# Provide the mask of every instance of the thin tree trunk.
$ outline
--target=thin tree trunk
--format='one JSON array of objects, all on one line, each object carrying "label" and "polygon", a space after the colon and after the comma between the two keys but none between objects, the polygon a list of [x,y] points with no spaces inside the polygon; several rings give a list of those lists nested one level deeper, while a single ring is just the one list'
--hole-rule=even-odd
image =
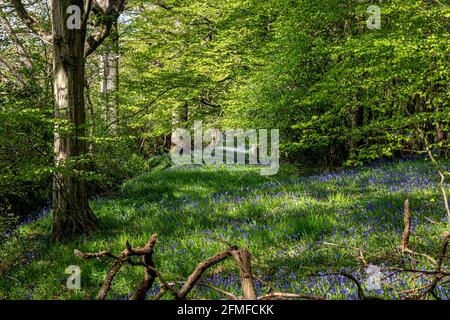
[{"label": "thin tree trunk", "polygon": [[88,130],[89,136],[88,153],[91,158],[95,155],[95,146],[93,141],[94,133],[94,111],[92,102],[90,96],[90,87],[88,82],[86,79],[85,88],[86,103],[88,115],[89,132]]},{"label": "thin tree trunk", "polygon": [[356,134],[356,130],[361,126],[363,119],[364,115],[363,113],[364,109],[361,107],[356,107],[349,112],[351,112],[349,116],[350,120],[351,130],[351,135],[349,143],[349,148],[348,157],[349,159],[353,159],[356,155],[356,149],[358,148],[359,140],[359,139]]},{"label": "thin tree trunk", "polygon": [[105,107],[105,116],[107,123],[113,123],[109,128],[111,134],[115,135],[117,130],[118,99],[118,94],[117,94],[119,83],[119,43],[117,25],[118,24],[114,22],[108,42],[104,44],[105,49],[100,55],[101,88],[101,92]]},{"label": "thin tree trunk", "polygon": [[[185,103],[183,104],[175,107],[172,111],[172,127],[173,131],[177,128],[181,127],[184,128],[188,119],[188,105],[189,104]],[[172,154],[174,151],[175,146],[181,144],[181,138],[176,135],[171,135],[170,143],[171,141],[170,153]]]},{"label": "thin tree trunk", "polygon": [[[78,5],[83,12],[83,0],[52,0],[51,4],[53,32],[53,61],[54,83],[55,116],[58,121],[55,128],[55,141],[54,146],[56,170],[53,185],[53,238],[59,240],[94,231],[96,224],[96,219],[89,206],[85,180],[81,177],[76,175],[72,169],[83,169],[79,164],[70,162],[77,161],[86,156],[85,130],[84,77],[85,64],[84,47],[86,32],[85,28],[70,30],[66,28],[66,10],[69,5]],[[64,122],[70,124],[72,128],[68,129]]]},{"label": "thin tree trunk", "polygon": [[[444,130],[444,125],[442,121],[437,121],[435,125],[435,143],[438,144],[442,144],[438,146],[438,154],[441,155],[447,151],[446,144],[447,143],[443,143],[447,140],[446,134]],[[441,108],[438,106],[435,107],[435,113],[439,113]],[[437,89],[433,87],[433,91],[434,93]]]}]

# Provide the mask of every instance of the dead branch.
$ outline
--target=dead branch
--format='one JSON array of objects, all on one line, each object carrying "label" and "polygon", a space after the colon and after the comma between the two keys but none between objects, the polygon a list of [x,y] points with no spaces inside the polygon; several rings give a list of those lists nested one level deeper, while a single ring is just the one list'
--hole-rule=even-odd
[{"label": "dead branch", "polygon": [[234,250],[231,252],[234,258],[240,269],[240,274],[241,284],[243,292],[243,300],[256,300],[256,295],[254,287],[253,278],[251,267],[251,259],[248,250],[244,249],[242,250]]},{"label": "dead branch", "polygon": [[358,296],[360,300],[366,300],[366,297],[363,289],[362,288],[361,284],[359,282],[353,275],[341,272],[340,274],[353,282],[354,282],[357,287],[357,290]]},{"label": "dead branch", "polygon": [[435,269],[436,274],[434,276],[431,285],[430,283],[430,288],[423,294],[426,296],[430,293],[434,295],[434,291],[442,277],[441,273],[442,267],[443,262],[446,255],[449,242],[450,238],[450,232],[446,231],[442,235],[444,239],[443,240],[441,244],[441,246]]},{"label": "dead branch", "polygon": [[404,203],[404,228],[402,238],[402,253],[405,253],[405,251],[408,247],[410,234],[410,224],[411,220],[410,211],[409,201],[407,198]]},{"label": "dead branch", "polygon": [[155,265],[152,258],[153,248],[157,240],[157,236],[158,235],[154,234],[143,248],[132,248],[127,240],[127,249],[134,254],[142,255],[141,259],[144,266],[144,278],[143,280],[132,296],[130,300],[144,300],[146,295],[148,291],[152,286],[157,275],[157,274],[154,270]]},{"label": "dead branch", "polygon": [[316,300],[327,300],[323,297],[314,295],[304,294],[282,293],[284,292],[273,292],[262,296],[258,298],[258,300],[262,300],[283,299],[297,299]]},{"label": "dead branch", "polygon": [[108,271],[102,286],[100,289],[98,294],[96,298],[98,300],[104,300],[115,276],[123,265],[125,261],[121,258],[119,258],[113,265],[109,271]]},{"label": "dead branch", "polygon": [[82,259],[88,260],[89,259],[104,257],[105,256],[110,257],[116,260],[119,259],[119,258],[112,254],[108,251],[103,251],[96,253],[85,253],[81,252],[78,250],[74,250],[74,254],[78,257]]},{"label": "dead branch", "polygon": [[[97,296],[98,300],[104,300],[116,275],[125,263],[135,266],[144,266],[144,278],[131,297],[130,300],[143,300],[157,278],[162,285],[160,291],[152,298],[157,301],[169,291],[178,300],[184,300],[192,289],[196,286],[203,286],[222,294],[233,300],[258,300],[291,299],[326,300],[326,297],[311,294],[279,292],[272,286],[254,275],[252,271],[250,253],[245,249],[240,250],[234,246],[200,262],[189,276],[186,281],[167,282],[156,267],[152,257],[154,247],[157,240],[157,235],[153,234],[144,247],[133,248],[130,243],[126,241],[126,247],[118,257],[106,250],[95,253],[85,253],[75,250],[75,255],[86,260],[105,257],[114,258],[114,263],[108,271]],[[436,260],[424,254],[430,260],[435,261],[435,269],[431,271],[399,268],[390,268],[385,270],[395,271],[387,277],[392,277],[395,273],[408,272],[432,277],[431,283],[419,288],[398,292],[406,299],[422,299],[431,295],[437,299],[439,298],[434,291],[438,284],[442,283],[442,280],[450,276],[450,272],[443,267],[450,238],[450,232],[445,232],[438,259]],[[229,258],[233,257],[240,271],[240,277],[243,294],[242,298],[219,288],[198,281],[208,268]],[[341,272],[339,273],[356,284],[358,296],[361,300],[373,300],[378,298],[366,296],[360,283],[353,275]],[[258,297],[255,292],[254,279],[268,286],[270,290],[265,294]],[[359,248],[347,247],[347,249],[358,250],[374,257],[379,257]],[[407,226],[409,206],[405,201],[405,221]],[[132,260],[132,256],[139,256],[142,261],[136,262]],[[183,285],[179,291],[175,288],[176,282]],[[329,243],[323,243],[331,246],[344,247],[346,246]],[[406,246],[403,254],[412,252]],[[408,243],[404,239],[403,244]]]},{"label": "dead branch", "polygon": [[225,295],[231,299],[232,300],[239,300],[239,298],[235,295],[222,289],[218,288],[214,286],[202,283],[197,283],[197,286],[200,286],[208,288],[217,292]]},{"label": "dead branch", "polygon": [[192,289],[198,281],[203,273],[211,266],[229,258],[232,254],[232,250],[233,251],[237,250],[237,247],[232,247],[228,249],[219,253],[214,256],[207,259],[199,263],[195,269],[192,273],[188,278],[186,282],[183,286],[178,293],[179,299],[185,299],[187,295]]},{"label": "dead branch", "polygon": [[153,267],[149,267],[160,281],[165,289],[171,291],[174,296],[177,300],[179,300],[179,296],[178,293],[174,287],[165,281],[161,275],[158,270]]},{"label": "dead branch", "polygon": [[412,255],[421,256],[425,258],[430,262],[434,264],[436,264],[436,260],[427,254],[419,252],[413,251],[411,249],[407,248],[405,248],[404,252]]},{"label": "dead branch", "polygon": [[432,154],[432,153],[428,145],[427,145],[426,149],[429,157],[432,162],[434,165],[440,178],[440,182],[439,184],[445,207],[447,214],[448,221],[450,222],[450,209],[448,200],[445,188],[445,176],[441,170],[440,171],[439,165]]},{"label": "dead branch", "polygon": [[[74,250],[75,255],[83,259],[87,259],[98,258],[107,256],[116,260],[107,273],[103,283],[96,298],[98,300],[104,300],[110,288],[114,278],[124,264],[127,262],[133,265],[144,265],[146,269],[144,276],[144,280],[133,295],[132,298],[136,300],[139,299],[143,299],[148,290],[152,285],[156,276],[151,268],[154,267],[152,259],[153,248],[157,240],[157,234],[153,234],[149,239],[146,245],[141,248],[133,248],[127,240],[126,247],[118,257],[113,255],[108,251],[103,251],[96,253],[84,253],[78,250]],[[136,263],[131,260],[131,256],[142,256],[142,263]]]},{"label": "dead branch", "polygon": [[165,287],[161,287],[159,292],[157,293],[153,299],[154,300],[160,300],[164,295],[167,291],[168,289]]}]

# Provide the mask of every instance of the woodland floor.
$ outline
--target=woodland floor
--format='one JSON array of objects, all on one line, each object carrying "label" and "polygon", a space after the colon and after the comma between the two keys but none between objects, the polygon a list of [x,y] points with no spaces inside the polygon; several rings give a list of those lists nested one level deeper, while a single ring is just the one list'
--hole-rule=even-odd
[{"label": "woodland floor", "polygon": [[[359,168],[327,173],[294,176],[280,175],[273,177],[260,177],[258,168],[239,167],[219,168],[206,167],[149,172],[125,183],[115,197],[96,199],[90,204],[105,228],[94,236],[69,243],[50,243],[51,212],[25,224],[0,247],[0,299],[94,299],[96,294],[111,263],[108,259],[83,261],[74,256],[73,249],[94,253],[107,248],[117,254],[124,248],[127,239],[135,246],[143,246],[152,233],[158,233],[159,238],[153,258],[166,281],[185,280],[198,262],[231,245],[248,248],[253,256],[253,269],[256,274],[281,291],[311,293],[337,299],[357,299],[356,285],[342,276],[329,274],[343,270],[352,274],[363,283],[366,276],[355,256],[354,246],[379,255],[394,250],[400,245],[403,224],[403,201],[409,198],[413,227],[411,245],[415,250],[435,255],[439,249],[439,237],[448,225],[445,218],[445,211],[437,188],[438,178],[430,163],[424,159],[383,162]],[[238,271],[232,261],[225,261],[206,273],[201,281],[236,294],[240,293]],[[127,266],[123,268],[114,281],[107,299],[127,299],[141,280],[143,270]],[[396,275],[382,280],[382,289],[371,293],[389,299],[399,297],[398,291],[429,281],[422,277]],[[65,286],[68,275],[64,271],[70,265],[81,266],[82,289],[75,292],[69,291]],[[188,298],[222,298],[219,293],[198,286]],[[369,264],[385,266],[402,262],[381,260],[367,254],[365,258]],[[437,293],[444,298],[450,298],[450,286],[438,287]],[[267,288],[257,281],[257,292],[266,292]],[[323,242],[338,244],[344,247],[329,246]],[[152,294],[160,288],[155,283]]]}]

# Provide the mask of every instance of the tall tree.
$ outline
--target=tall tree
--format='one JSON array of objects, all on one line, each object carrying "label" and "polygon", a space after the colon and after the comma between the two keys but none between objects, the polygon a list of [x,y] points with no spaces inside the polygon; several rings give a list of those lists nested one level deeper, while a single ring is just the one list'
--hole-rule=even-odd
[{"label": "tall tree", "polygon": [[[110,133],[115,134],[116,130],[118,99],[119,69],[119,38],[117,22],[116,20],[112,25],[112,27],[108,39],[103,45],[103,47],[100,53],[100,76],[101,80],[100,85],[100,90],[105,110],[105,118],[108,124],[112,124],[109,127]],[[107,10],[109,4],[109,0],[97,0],[103,10]]]},{"label": "tall tree", "polygon": [[116,130],[118,99],[119,71],[119,40],[117,27],[117,23],[115,23],[112,30],[111,35],[108,42],[100,54],[100,75],[101,79],[100,86],[100,90],[105,110],[105,118],[108,124],[112,124],[109,127],[111,134],[115,134]]},{"label": "tall tree", "polygon": [[[85,85],[85,59],[96,50],[109,34],[114,24],[124,9],[126,0],[109,0],[106,7],[100,6],[97,0],[50,0],[50,6],[52,22],[52,33],[50,38],[40,34],[36,21],[30,16],[21,0],[11,0],[19,16],[28,27],[44,41],[49,40],[53,46],[54,107],[56,120],[54,146],[56,171],[54,175],[53,208],[53,238],[58,240],[94,231],[98,222],[89,206],[85,180],[82,175],[83,170],[82,161],[86,154],[86,123],[84,93]],[[87,29],[88,21],[91,11],[93,15],[93,24],[96,28],[91,35],[87,36]],[[71,25],[67,19],[75,19]]]}]

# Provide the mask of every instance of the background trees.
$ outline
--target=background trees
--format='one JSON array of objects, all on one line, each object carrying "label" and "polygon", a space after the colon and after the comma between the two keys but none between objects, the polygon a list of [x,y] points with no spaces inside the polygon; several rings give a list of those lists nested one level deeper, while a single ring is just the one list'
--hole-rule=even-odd
[{"label": "background trees", "polygon": [[328,1],[318,4],[295,1],[286,9],[274,2],[270,4],[281,12],[272,26],[273,39],[267,49],[272,49],[272,55],[265,55],[266,61],[258,73],[253,73],[247,86],[239,87],[237,92],[244,97],[239,99],[236,115],[248,114],[249,119],[257,109],[261,119],[261,124],[283,128],[285,156],[293,160],[331,165],[341,164],[354,165],[380,158],[410,154],[423,149],[423,142],[416,134],[416,126],[422,127],[427,133],[429,141],[442,151],[447,151],[449,66],[448,27],[449,8],[445,4],[420,1],[392,1],[380,4],[382,11],[382,29],[369,31],[366,25],[368,3],[356,4],[352,1]]},{"label": "background trees", "polygon": [[[0,187],[2,217],[12,213],[25,216],[49,203],[52,173],[68,178],[64,183],[82,208],[71,208],[60,193],[55,199],[63,212],[89,212],[86,196],[111,191],[125,179],[154,166],[168,164],[164,156],[170,148],[170,135],[174,126],[191,126],[194,120],[202,120],[206,126],[222,129],[237,127],[278,128],[281,132],[283,160],[299,166],[328,166],[357,165],[377,159],[414,154],[423,149],[423,139],[417,136],[417,127],[422,128],[433,148],[445,155],[448,149],[449,23],[450,12],[447,2],[399,0],[379,3],[382,11],[382,28],[370,31],[366,26],[368,2],[326,0],[319,3],[308,1],[207,0],[189,1],[180,0],[152,1],[130,0],[125,9],[123,1],[93,1],[90,16],[82,32],[56,28],[51,36],[50,14],[60,13],[52,19],[54,26],[63,26],[65,15],[63,7],[73,2],[88,8],[86,1],[59,2],[52,12],[45,1],[4,1],[0,1],[0,157],[2,161]],[[57,140],[58,167],[52,161],[53,132]],[[54,227],[58,229],[84,230],[76,227]],[[53,114],[52,100],[56,101],[57,113]],[[75,95],[61,94],[66,88]],[[68,70],[62,78],[59,70]],[[51,42],[55,36],[64,40]],[[53,98],[52,85],[57,88]],[[52,58],[56,58],[54,72]]]}]

